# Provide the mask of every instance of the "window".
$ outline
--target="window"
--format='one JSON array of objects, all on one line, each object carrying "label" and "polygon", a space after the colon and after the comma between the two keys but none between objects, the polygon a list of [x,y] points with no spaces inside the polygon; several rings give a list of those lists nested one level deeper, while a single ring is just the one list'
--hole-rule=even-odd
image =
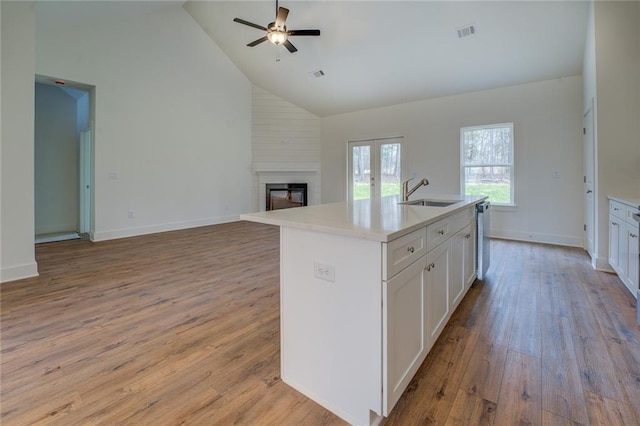
[{"label": "window", "polygon": [[468,195],[487,195],[493,204],[504,205],[514,205],[513,127],[513,123],[467,127],[461,128],[461,192]]},{"label": "window", "polygon": [[348,142],[349,155],[348,164],[348,175],[349,179],[348,196],[350,200],[366,199],[390,195],[401,194],[401,147],[402,137],[396,138],[358,141]]}]

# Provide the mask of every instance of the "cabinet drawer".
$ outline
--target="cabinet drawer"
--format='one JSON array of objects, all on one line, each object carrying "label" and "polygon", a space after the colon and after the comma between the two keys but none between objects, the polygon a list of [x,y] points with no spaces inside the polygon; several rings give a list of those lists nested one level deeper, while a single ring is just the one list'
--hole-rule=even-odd
[{"label": "cabinet drawer", "polygon": [[610,214],[614,215],[620,218],[625,218],[625,213],[627,206],[621,203],[614,201],[610,201]]},{"label": "cabinet drawer", "polygon": [[633,219],[633,214],[638,212],[638,208],[626,205],[624,207],[624,214],[623,218],[630,224],[633,226],[637,226],[637,222]]},{"label": "cabinet drawer", "polygon": [[388,243],[383,243],[383,255],[386,260],[383,264],[383,280],[389,279],[421,257],[426,253],[426,229],[422,228]]},{"label": "cabinet drawer", "polygon": [[449,238],[455,233],[466,226],[475,219],[473,206],[468,208],[451,216],[442,219],[427,226],[427,251],[429,251],[437,246]]}]

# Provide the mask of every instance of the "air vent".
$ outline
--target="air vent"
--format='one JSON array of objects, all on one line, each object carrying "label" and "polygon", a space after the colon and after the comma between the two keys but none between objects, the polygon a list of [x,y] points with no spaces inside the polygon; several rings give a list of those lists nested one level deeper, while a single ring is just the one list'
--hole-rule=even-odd
[{"label": "air vent", "polygon": [[324,71],[320,70],[319,70],[312,72],[313,76],[317,78],[319,78],[325,75]]},{"label": "air vent", "polygon": [[462,38],[470,36],[475,34],[476,30],[474,25],[470,24],[462,27],[456,28],[457,33],[459,38]]}]

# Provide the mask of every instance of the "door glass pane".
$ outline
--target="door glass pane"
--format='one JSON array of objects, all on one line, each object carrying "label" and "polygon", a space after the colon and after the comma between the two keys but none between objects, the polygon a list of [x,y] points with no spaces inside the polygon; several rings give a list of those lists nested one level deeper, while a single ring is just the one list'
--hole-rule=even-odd
[{"label": "door glass pane", "polygon": [[371,198],[371,171],[370,148],[369,146],[352,146],[352,178],[353,186],[352,191],[354,200]]},{"label": "door glass pane", "polygon": [[394,195],[400,194],[401,186],[401,164],[400,160],[401,156],[401,147],[400,143],[380,144],[380,168],[382,183],[381,192],[381,196]]}]

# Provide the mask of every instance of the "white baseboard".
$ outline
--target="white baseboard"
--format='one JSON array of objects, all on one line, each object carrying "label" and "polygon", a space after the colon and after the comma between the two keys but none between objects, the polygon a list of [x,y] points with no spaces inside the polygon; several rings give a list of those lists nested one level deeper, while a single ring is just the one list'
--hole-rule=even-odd
[{"label": "white baseboard", "polygon": [[144,235],[163,232],[185,229],[218,224],[231,222],[239,220],[239,215],[227,216],[194,220],[190,221],[175,222],[162,224],[105,231],[94,232],[91,236],[92,241],[103,241],[122,238]]},{"label": "white baseboard", "polygon": [[607,258],[596,257],[595,262],[592,262],[592,266],[594,263],[594,268],[599,271],[612,273],[616,273],[610,265]]},{"label": "white baseboard", "polygon": [[39,276],[37,264],[34,260],[34,262],[26,264],[7,267],[0,269],[0,281],[1,283]]},{"label": "white baseboard", "polygon": [[541,243],[574,247],[583,247],[583,240],[581,236],[577,237],[562,235],[525,232],[518,231],[490,230],[490,237],[493,237],[503,239]]}]

